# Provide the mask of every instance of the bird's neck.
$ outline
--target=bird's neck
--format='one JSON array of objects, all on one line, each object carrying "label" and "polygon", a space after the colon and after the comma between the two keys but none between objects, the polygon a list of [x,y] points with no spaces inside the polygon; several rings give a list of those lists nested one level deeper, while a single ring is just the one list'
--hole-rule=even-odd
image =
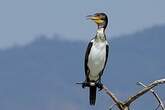
[{"label": "bird's neck", "polygon": [[105,31],[105,29],[103,28],[98,28],[97,31],[95,39],[97,40],[101,40],[102,41],[106,40]]}]

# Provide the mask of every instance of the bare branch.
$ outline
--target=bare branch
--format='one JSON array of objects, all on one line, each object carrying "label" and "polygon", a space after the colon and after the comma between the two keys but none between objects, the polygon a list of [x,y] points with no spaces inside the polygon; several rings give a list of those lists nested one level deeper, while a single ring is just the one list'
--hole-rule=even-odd
[{"label": "bare branch", "polygon": [[115,104],[116,106],[117,104],[118,108],[122,110],[121,103],[122,105],[121,101],[119,101],[115,95],[104,85],[103,84],[103,89],[106,93],[108,95],[111,97]]},{"label": "bare branch", "polygon": [[159,79],[161,80],[157,80],[153,82],[147,86],[143,89],[133,96],[129,97],[128,100],[125,101],[125,104],[128,105],[129,105],[133,102],[138,98],[143,95],[147,92],[149,91],[156,86],[160,84],[161,84],[165,83],[165,79]]},{"label": "bare branch", "polygon": [[159,103],[155,110],[158,110],[160,106],[160,105]]},{"label": "bare branch", "polygon": [[118,103],[119,101],[115,95],[104,85],[103,84],[103,89],[106,93],[107,94],[110,96],[115,103]]},{"label": "bare branch", "polygon": [[[150,90],[157,100],[159,104],[156,108],[156,110],[160,107],[163,109],[161,110],[165,110],[165,107],[163,103],[157,93],[152,89],[150,89]],[[148,87],[142,83],[143,82],[138,82],[138,84],[144,87]]]}]

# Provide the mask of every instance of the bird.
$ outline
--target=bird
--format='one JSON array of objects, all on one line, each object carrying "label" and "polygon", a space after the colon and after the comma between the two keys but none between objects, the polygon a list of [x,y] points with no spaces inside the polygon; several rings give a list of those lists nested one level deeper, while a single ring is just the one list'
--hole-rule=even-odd
[{"label": "bird", "polygon": [[106,14],[104,13],[96,13],[92,15],[88,15],[87,18],[95,22],[97,26],[97,29],[95,37],[94,36],[88,44],[85,55],[85,60],[84,64],[85,74],[86,78],[82,85],[83,88],[88,87],[89,87],[89,99],[90,105],[93,105],[94,107],[96,100],[96,92],[98,87],[101,91],[103,87],[103,85],[101,82],[101,78],[102,76],[107,62],[109,50],[109,45],[107,40],[106,37],[105,31],[108,24],[108,18]]}]

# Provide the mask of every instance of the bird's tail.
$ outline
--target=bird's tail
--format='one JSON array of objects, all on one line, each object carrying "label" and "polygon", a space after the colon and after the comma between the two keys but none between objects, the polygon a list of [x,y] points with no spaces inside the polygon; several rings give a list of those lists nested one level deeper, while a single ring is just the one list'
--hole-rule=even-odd
[{"label": "bird's tail", "polygon": [[89,95],[90,105],[95,105],[96,99],[96,86],[90,86],[90,91]]}]

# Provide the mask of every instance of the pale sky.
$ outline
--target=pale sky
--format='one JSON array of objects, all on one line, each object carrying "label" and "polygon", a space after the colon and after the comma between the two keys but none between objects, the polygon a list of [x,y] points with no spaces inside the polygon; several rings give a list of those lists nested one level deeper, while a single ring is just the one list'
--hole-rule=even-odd
[{"label": "pale sky", "polygon": [[95,33],[95,24],[90,21],[86,20],[85,16],[97,12],[104,12],[108,14],[109,20],[109,26],[107,30],[108,36],[112,36],[114,37],[135,32],[152,26],[157,25],[165,24],[165,0],[106,0],[0,0],[0,48],[4,48],[16,45],[24,44],[28,43],[41,35],[45,35],[53,38],[54,34],[58,34],[61,39],[74,40],[89,40]]}]

